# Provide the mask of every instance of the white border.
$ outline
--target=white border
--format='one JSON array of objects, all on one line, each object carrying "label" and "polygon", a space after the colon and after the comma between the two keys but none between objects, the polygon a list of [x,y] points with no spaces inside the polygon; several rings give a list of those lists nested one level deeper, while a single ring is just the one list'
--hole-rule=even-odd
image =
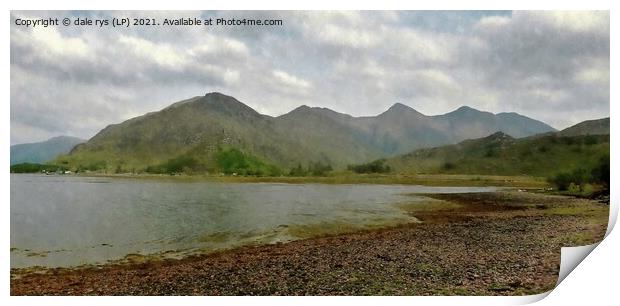
[{"label": "white border", "polygon": [[[155,298],[117,297],[100,297],[96,298],[82,297],[70,298],[9,297],[9,252],[10,224],[9,220],[10,186],[8,163],[5,163],[2,175],[2,211],[3,215],[2,230],[0,234],[5,251],[0,253],[4,270],[1,280],[5,293],[2,297],[4,305],[26,305],[33,304],[58,305],[107,305],[111,303],[151,303],[155,305],[168,305],[173,303],[194,304],[214,303],[218,304],[243,303],[278,305],[298,304],[314,306],[318,303],[341,303],[361,305],[375,305],[381,303],[396,305],[427,304],[440,305],[500,305],[523,304],[543,299],[540,305],[567,305],[593,303],[600,305],[615,304],[619,269],[617,263],[619,253],[620,235],[613,232],[554,290],[547,295],[523,297],[372,297],[368,298],[354,297],[313,297],[307,298],[285,297],[280,298],[268,297],[257,298],[237,297],[205,297],[183,298],[173,297]],[[614,1],[542,1],[538,0],[504,1],[477,0],[469,1],[455,1],[436,0],[428,2],[422,2],[387,0],[377,1],[364,0],[335,2],[326,0],[288,1],[266,0],[262,1],[240,0],[232,0],[217,2],[206,2],[187,0],[164,1],[160,0],[141,3],[119,0],[108,0],[100,3],[71,0],[60,3],[40,0],[30,1],[11,1],[2,1],[6,18],[2,24],[0,34],[6,43],[5,47],[1,50],[4,60],[2,64],[2,80],[3,96],[7,99],[2,104],[2,113],[5,117],[0,135],[5,147],[0,153],[3,160],[9,160],[10,133],[10,83],[9,30],[10,10],[35,9],[108,9],[119,10],[132,9],[169,10],[192,9],[242,9],[246,10],[297,9],[428,9],[445,10],[468,9],[592,9],[611,10],[611,50],[616,50],[615,30],[617,26]],[[618,185],[617,180],[618,164],[612,159],[612,213],[610,219],[617,215],[618,207]],[[611,57],[611,102],[614,97],[616,61]],[[611,152],[618,152],[618,142],[611,138]],[[612,117],[616,117],[618,110],[617,106],[610,102]],[[614,136],[618,128],[616,121],[612,120],[611,126]]]}]

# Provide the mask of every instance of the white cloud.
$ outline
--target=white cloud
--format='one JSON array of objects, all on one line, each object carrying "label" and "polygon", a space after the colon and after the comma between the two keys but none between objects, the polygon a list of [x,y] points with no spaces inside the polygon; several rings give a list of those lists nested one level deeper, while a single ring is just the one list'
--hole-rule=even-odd
[{"label": "white cloud", "polygon": [[529,19],[538,19],[558,29],[579,32],[598,32],[602,30],[609,29],[609,13],[605,11],[560,11],[542,12],[525,12],[523,13],[529,15]]},{"label": "white cloud", "polygon": [[176,50],[170,44],[156,44],[148,40],[140,38],[123,35],[121,35],[118,40],[123,45],[127,46],[132,53],[133,51],[135,55],[141,58],[149,59],[161,66],[163,66],[172,69],[181,69],[188,61]]},{"label": "white cloud", "polygon": [[607,69],[587,68],[577,72],[574,77],[575,81],[586,84],[602,84],[600,85],[607,84],[608,86],[610,79],[610,71]]},{"label": "white cloud", "polygon": [[363,30],[349,29],[334,25],[326,24],[322,28],[315,31],[318,40],[327,43],[338,46],[345,46],[353,48],[366,48],[376,46],[379,42],[376,36],[369,32]]},{"label": "white cloud", "polygon": [[455,59],[453,53],[459,49],[456,49],[458,41],[449,35],[443,34],[431,33],[409,29],[403,29],[390,34],[390,40],[385,44],[394,44],[399,47],[394,52],[399,52],[401,59],[416,62],[426,62],[447,63]]},{"label": "white cloud", "polygon": [[304,91],[311,88],[312,84],[305,80],[292,75],[280,70],[273,70],[272,73],[273,77],[283,85],[292,89],[296,90],[300,90]]},{"label": "white cloud", "polygon": [[[521,11],[484,17],[473,12],[452,12],[450,16],[429,12],[401,12],[347,11],[339,12],[223,11],[207,13],[217,16],[252,18],[279,18],[285,20],[282,27],[209,28],[193,27],[105,29],[70,27],[57,27],[28,29],[11,24],[11,142],[37,140],[47,135],[70,134],[87,138],[109,123],[117,123],[135,115],[157,110],[182,99],[212,91],[220,91],[235,97],[259,111],[272,115],[282,114],[302,104],[321,106],[358,116],[379,114],[395,102],[405,103],[428,115],[444,113],[465,105],[496,112],[514,111],[539,119],[559,128],[585,120],[609,115],[609,12],[555,12]],[[134,12],[113,12],[117,15],[156,18],[200,17],[200,12]],[[63,17],[71,12],[11,12],[12,18]],[[111,12],[81,12],[100,18],[109,17]],[[430,21],[435,27],[420,26],[419,19]],[[58,120],[67,114],[80,120]],[[446,21],[455,28],[442,28]]]},{"label": "white cloud", "polygon": [[476,25],[476,27],[481,28],[500,28],[506,26],[511,22],[511,18],[502,16],[487,16],[489,17],[484,17],[480,19]]},{"label": "white cloud", "polygon": [[50,27],[45,28],[41,28],[25,30],[15,30],[11,32],[11,42],[18,46],[25,48],[29,48],[37,50],[43,50],[46,52],[39,52],[38,56],[50,59],[55,58],[88,58],[92,51],[84,40],[80,38],[70,37],[66,37],[60,34],[56,28]]},{"label": "white cloud", "polygon": [[211,55],[230,56],[235,56],[244,57],[249,55],[249,50],[247,46],[242,42],[238,40],[228,38],[218,39],[214,37],[210,36],[207,38],[203,38],[205,42],[201,44],[191,48],[188,53],[193,56]]},{"label": "white cloud", "polygon": [[452,77],[438,69],[427,69],[423,70],[415,71],[414,73],[420,80],[424,80],[424,82],[427,82],[429,86],[433,87],[435,86],[443,88],[441,89],[450,88],[454,88],[452,89],[458,88],[458,84],[454,80]]},{"label": "white cloud", "polygon": [[240,74],[238,71],[229,69],[226,69],[224,72],[223,78],[227,84],[232,84],[237,83],[240,79]]}]

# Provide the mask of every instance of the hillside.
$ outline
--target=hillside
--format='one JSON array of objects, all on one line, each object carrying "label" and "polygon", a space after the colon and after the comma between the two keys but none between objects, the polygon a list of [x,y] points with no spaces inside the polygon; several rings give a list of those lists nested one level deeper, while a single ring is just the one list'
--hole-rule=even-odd
[{"label": "hillside", "polygon": [[522,175],[548,176],[561,172],[570,171],[577,168],[592,168],[602,157],[609,156],[609,135],[590,135],[564,136],[560,133],[551,133],[546,135],[516,139],[506,134],[499,132],[486,137],[464,141],[457,144],[427,149],[420,149],[407,154],[388,159],[386,163],[395,171],[403,173],[440,173],[463,174]]},{"label": "hillside", "polygon": [[610,135],[610,117],[594,120],[590,120],[582,122],[558,132],[558,135],[563,136],[593,135]]},{"label": "hillside", "polygon": [[101,131],[87,142],[75,148],[69,154],[58,159],[59,163],[88,170],[113,169],[136,172],[145,170],[147,166],[159,165],[176,158],[184,158],[193,164],[205,166],[196,170],[214,171],[218,152],[231,148],[237,148],[270,161],[285,164],[290,164],[303,156],[304,148],[294,139],[287,137],[275,126],[271,117],[260,114],[233,98],[218,94],[210,94],[204,97],[197,97],[174,104],[162,110],[128,120],[120,124],[110,125]]},{"label": "hillside", "polygon": [[202,97],[196,97],[175,103],[159,111],[146,114],[105,128],[87,142],[74,148],[70,153],[59,158],[55,162],[76,169],[137,172],[153,169],[175,168],[201,172],[221,171],[223,155],[231,154],[241,159],[233,163],[236,169],[247,167],[267,168],[275,167],[287,170],[300,164],[307,165],[315,163],[344,168],[346,165],[410,151],[419,148],[452,143],[504,130],[512,135],[524,136],[553,131],[548,125],[520,115],[493,114],[466,108],[441,116],[426,116],[402,104],[396,104],[382,114],[372,117],[354,117],[324,108],[301,106],[288,113],[278,117],[263,115],[232,97],[217,93],[210,93]]},{"label": "hillside", "polygon": [[67,153],[76,145],[85,141],[85,140],[79,138],[66,136],[58,136],[42,142],[12,145],[10,148],[10,164],[12,165],[22,163],[43,163],[55,158],[58,155]]}]

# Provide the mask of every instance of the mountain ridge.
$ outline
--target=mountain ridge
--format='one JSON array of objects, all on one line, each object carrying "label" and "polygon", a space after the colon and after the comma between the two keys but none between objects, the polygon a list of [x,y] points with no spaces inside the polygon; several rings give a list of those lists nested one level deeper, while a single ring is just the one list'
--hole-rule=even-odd
[{"label": "mountain ridge", "polygon": [[[395,103],[386,111],[376,116],[355,117],[325,108],[302,105],[285,114],[275,117],[261,114],[234,97],[214,92],[173,103],[163,109],[107,126],[85,143],[76,147],[59,161],[68,165],[107,169],[125,167],[138,170],[180,156],[189,156],[215,172],[218,152],[230,147],[238,149],[268,163],[286,168],[301,163],[305,164],[319,162],[339,167],[376,158],[408,152],[415,149],[453,143],[467,139],[486,136],[498,131],[502,131],[515,137],[527,136],[556,130],[546,124],[524,116],[507,120],[495,114],[479,111],[469,107],[462,107],[453,112],[438,116],[427,116],[402,103]],[[530,121],[537,123],[532,130]]]},{"label": "mountain ridge", "polygon": [[85,140],[76,137],[68,136],[56,136],[47,140],[39,142],[16,144],[10,147],[10,165],[28,162],[31,163],[42,163],[53,159],[58,155],[68,153],[75,146],[85,141]]},{"label": "mountain ridge", "polygon": [[610,134],[610,117],[595,119],[583,121],[579,123],[564,129],[557,133],[563,136],[588,135],[603,135]]}]

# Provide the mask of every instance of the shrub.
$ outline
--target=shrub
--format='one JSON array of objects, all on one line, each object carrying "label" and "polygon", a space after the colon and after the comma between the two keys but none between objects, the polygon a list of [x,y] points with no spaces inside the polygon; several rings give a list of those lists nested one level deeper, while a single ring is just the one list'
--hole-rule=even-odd
[{"label": "shrub", "polygon": [[188,172],[199,169],[201,165],[197,160],[191,157],[187,156],[182,156],[170,159],[165,162],[158,165],[154,165],[148,166],[144,171],[148,173],[159,174],[165,174],[163,173],[172,174],[179,173]]},{"label": "shrub", "polygon": [[310,163],[308,171],[314,176],[324,176],[329,172],[333,170],[332,166],[329,164],[323,164],[321,161],[314,163]]},{"label": "shrub", "polygon": [[571,182],[568,187],[567,190],[568,192],[573,194],[578,193],[582,190],[581,189],[580,186],[572,182]]},{"label": "shrub", "polygon": [[555,185],[558,189],[559,190],[563,191],[568,189],[568,188],[571,183],[570,174],[568,173],[559,173],[554,177],[549,179],[550,182]]},{"label": "shrub", "polygon": [[600,158],[598,163],[591,169],[589,171],[583,168],[578,168],[570,172],[561,172],[548,180],[555,185],[559,190],[563,191],[575,189],[576,185],[582,192],[589,188],[592,189],[591,184],[599,184],[604,186],[604,188],[609,188],[610,178],[610,171],[609,156],[607,155]]},{"label": "shrub", "polygon": [[348,169],[357,173],[386,173],[391,172],[391,169],[389,165],[385,165],[386,160],[384,159],[378,159],[380,160],[376,160],[369,163],[357,165],[350,165],[349,164]]},{"label": "shrub", "polygon": [[232,149],[223,150],[219,151],[216,156],[216,160],[218,165],[224,173],[228,174],[246,172],[251,167],[249,159],[244,153],[237,149],[231,148]]},{"label": "shrub", "polygon": [[456,164],[455,164],[451,162],[445,162],[442,167],[443,170],[451,170],[456,168]]},{"label": "shrub", "polygon": [[175,173],[188,172],[189,170],[196,169],[199,164],[197,160],[191,157],[187,156],[181,156],[173,159],[169,159],[164,165],[165,172],[170,173]]},{"label": "shrub", "polygon": [[591,175],[592,181],[596,183],[600,183],[604,185],[604,187],[609,188],[610,180],[610,159],[609,155],[605,155],[600,158],[598,163],[591,171]]},{"label": "shrub", "polygon": [[235,148],[234,148],[220,150],[216,155],[216,162],[221,171],[226,174],[232,174],[236,173],[240,175],[273,176],[277,176],[281,174],[280,169],[276,166],[267,164],[256,157],[245,153]]},{"label": "shrub", "polygon": [[50,172],[55,172],[59,170],[63,171],[68,169],[66,167],[54,165],[50,165],[34,163],[22,163],[10,166],[10,173],[38,173],[43,171]]},{"label": "shrub", "polygon": [[584,140],[584,144],[588,145],[592,145],[600,143],[599,142],[599,140],[593,135],[587,135]]},{"label": "shrub", "polygon": [[587,171],[581,168],[577,168],[571,172],[563,172],[558,174],[554,177],[550,179],[550,182],[556,185],[557,188],[562,191],[568,190],[571,184],[580,185],[584,183],[589,182],[590,178],[587,174]]},{"label": "shrub", "polygon": [[308,173],[308,171],[307,170],[303,168],[301,164],[298,164],[297,167],[292,168],[289,173],[289,176],[293,176],[302,177],[306,176]]},{"label": "shrub", "polygon": [[101,161],[91,161],[89,162],[85,165],[81,164],[77,165],[76,170],[76,172],[89,171],[97,171],[106,169],[107,165],[107,161],[103,161],[99,160]]}]

